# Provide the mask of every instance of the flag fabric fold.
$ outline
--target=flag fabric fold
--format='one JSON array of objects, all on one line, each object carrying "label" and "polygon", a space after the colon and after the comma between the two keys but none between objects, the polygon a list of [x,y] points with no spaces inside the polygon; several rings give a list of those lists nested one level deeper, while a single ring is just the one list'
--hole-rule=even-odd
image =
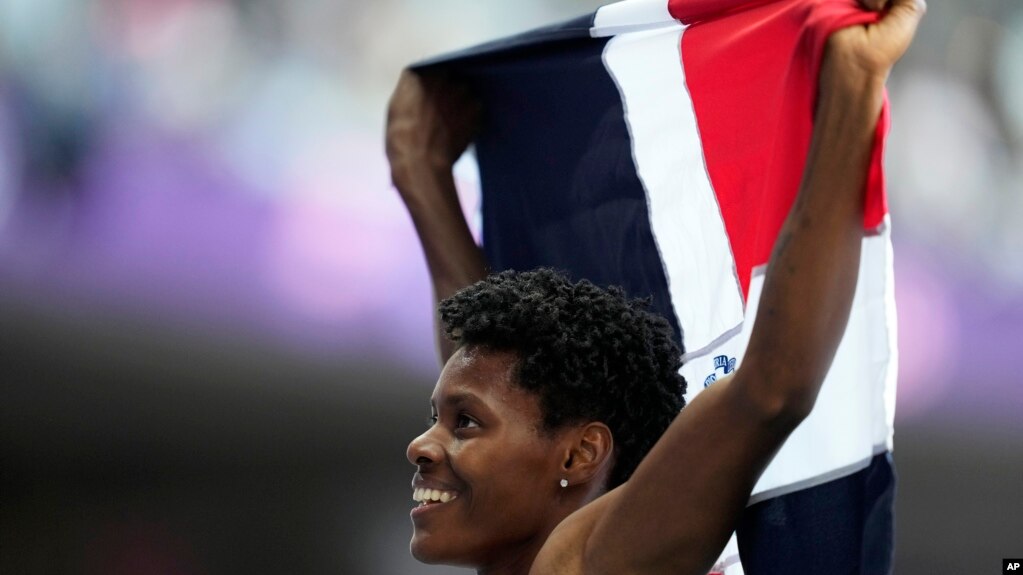
[{"label": "flag fabric fold", "polygon": [[[482,241],[493,270],[550,266],[604,285],[621,285],[632,297],[650,297],[655,310],[668,318],[685,353],[683,372],[689,382],[688,400],[742,363],[772,246],[798,189],[812,131],[818,72],[828,34],[842,27],[875,21],[879,15],[859,10],[856,0],[625,0],[576,19],[422,62],[418,69],[443,68],[469,82],[484,103],[483,130],[474,143],[482,188]],[[897,360],[891,248],[881,157],[888,116],[886,103],[879,125],[868,181],[859,282],[848,327],[813,413],[791,436],[757,484],[738,536],[744,564],[737,563],[734,543],[721,560],[726,573],[885,573],[891,564],[891,495],[895,485],[890,460]]]}]

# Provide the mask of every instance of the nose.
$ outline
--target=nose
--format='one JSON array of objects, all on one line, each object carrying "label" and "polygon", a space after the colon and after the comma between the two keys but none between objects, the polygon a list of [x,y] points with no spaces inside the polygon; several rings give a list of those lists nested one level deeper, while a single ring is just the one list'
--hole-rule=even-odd
[{"label": "nose", "polygon": [[406,455],[409,462],[414,465],[421,466],[428,465],[442,460],[444,452],[442,444],[436,436],[436,431],[439,426],[435,425],[411,441],[407,449]]}]

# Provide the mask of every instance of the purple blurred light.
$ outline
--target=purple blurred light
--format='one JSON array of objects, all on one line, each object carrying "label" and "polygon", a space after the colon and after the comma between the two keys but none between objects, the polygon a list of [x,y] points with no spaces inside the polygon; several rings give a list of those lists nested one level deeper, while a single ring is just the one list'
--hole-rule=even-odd
[{"label": "purple blurred light", "polygon": [[0,276],[22,285],[66,293],[99,304],[156,315],[159,320],[255,333],[301,349],[322,353],[362,355],[368,350],[422,368],[433,365],[428,282],[411,226],[386,178],[381,144],[374,138],[352,137],[326,149],[283,198],[271,201],[247,188],[243,182],[210,158],[196,142],[159,136],[147,130],[112,130],[94,149],[76,199],[60,210],[49,198],[31,197],[18,205],[17,223],[0,230]]}]

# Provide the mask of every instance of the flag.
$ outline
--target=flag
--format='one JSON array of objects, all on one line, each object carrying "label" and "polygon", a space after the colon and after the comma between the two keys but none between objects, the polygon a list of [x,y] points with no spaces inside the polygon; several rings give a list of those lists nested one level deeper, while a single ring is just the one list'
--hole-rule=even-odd
[{"label": "flag", "polygon": [[[628,0],[602,7],[589,15],[422,62],[416,68],[443,68],[469,82],[484,103],[483,130],[474,143],[482,187],[482,243],[493,271],[550,266],[604,285],[622,285],[631,296],[652,298],[653,308],[668,319],[684,351],[687,401],[741,364],[755,314],[771,249],[798,189],[811,138],[818,72],[828,34],[841,27],[877,21],[878,14],[861,11],[856,0]],[[893,471],[890,459],[897,355],[891,246],[881,158],[889,114],[884,104],[868,175],[861,268],[849,324],[812,414],[794,432],[757,483],[739,529],[740,566],[733,541],[719,564],[725,573],[886,573],[891,565]]]}]

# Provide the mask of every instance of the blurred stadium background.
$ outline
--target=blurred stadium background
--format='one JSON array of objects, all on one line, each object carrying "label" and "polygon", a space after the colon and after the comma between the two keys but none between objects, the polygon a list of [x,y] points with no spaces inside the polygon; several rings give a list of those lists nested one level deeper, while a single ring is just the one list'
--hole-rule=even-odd
[{"label": "blurred stadium background", "polygon": [[[7,574],[458,573],[418,565],[407,556],[410,467],[404,459],[405,444],[422,428],[435,376],[427,278],[410,223],[390,185],[382,145],[384,108],[401,66],[418,58],[586,12],[598,6],[591,0],[379,0],[359,3],[339,0],[0,0],[0,572]],[[1001,558],[1023,555],[1023,48],[1023,5],[1017,0],[934,0],[917,42],[890,82],[895,115],[888,160],[895,227],[902,363],[895,454],[901,477],[897,506],[897,574],[994,573]],[[473,174],[463,176],[470,203]]]}]

